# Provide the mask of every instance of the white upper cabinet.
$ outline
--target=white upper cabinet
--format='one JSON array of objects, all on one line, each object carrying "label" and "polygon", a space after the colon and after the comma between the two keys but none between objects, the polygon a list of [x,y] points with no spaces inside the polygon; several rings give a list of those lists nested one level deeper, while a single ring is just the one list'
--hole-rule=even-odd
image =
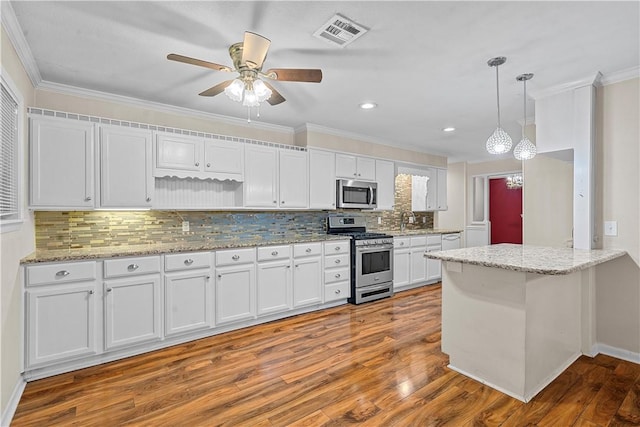
[{"label": "white upper cabinet", "polygon": [[283,149],[279,151],[279,207],[284,209],[295,208],[308,208],[308,165],[307,152]]},{"label": "white upper cabinet", "polygon": [[30,206],[34,208],[51,209],[64,209],[93,208],[95,203],[94,188],[94,148],[95,132],[94,125],[88,122],[44,117],[30,117]]},{"label": "white upper cabinet", "polygon": [[423,175],[412,175],[412,211],[430,211],[447,210],[447,169],[428,168]]},{"label": "white upper cabinet", "polygon": [[124,207],[139,208],[147,208],[151,206],[154,185],[152,173],[152,135],[150,130],[137,129],[115,126],[101,126],[100,131],[100,206],[120,208]]},{"label": "white upper cabinet", "polygon": [[328,151],[310,149],[308,152],[309,160],[309,208],[314,209],[335,209],[336,197],[336,172],[335,153]]},{"label": "white upper cabinet", "polygon": [[156,141],[156,161],[154,167],[154,177],[174,176],[180,178],[193,178],[243,181],[244,168],[244,144],[239,143],[186,135],[179,135],[167,133],[158,133]]},{"label": "white upper cabinet", "polygon": [[244,194],[244,207],[278,208],[278,149],[265,146],[253,145],[245,147],[245,171]]},{"label": "white upper cabinet", "polygon": [[375,164],[375,159],[339,153],[336,153],[336,177],[340,178],[356,180],[375,181],[376,177]]},{"label": "white upper cabinet", "polygon": [[394,162],[382,160],[375,160],[375,167],[377,187],[377,210],[392,210],[395,202],[395,167]]},{"label": "white upper cabinet", "polygon": [[447,169],[437,169],[437,210],[448,210],[447,199]]}]

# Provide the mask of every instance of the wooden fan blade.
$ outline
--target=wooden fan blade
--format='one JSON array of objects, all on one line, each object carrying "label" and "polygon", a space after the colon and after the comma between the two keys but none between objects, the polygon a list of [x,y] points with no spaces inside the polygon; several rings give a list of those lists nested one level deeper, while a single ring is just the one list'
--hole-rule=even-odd
[{"label": "wooden fan blade", "polygon": [[314,82],[318,83],[322,81],[322,70],[318,69],[270,69],[264,73],[269,78],[280,81]]},{"label": "wooden fan blade", "polygon": [[210,62],[172,53],[172,54],[167,55],[167,59],[171,60],[199,66],[219,71],[223,71],[227,72],[232,71],[229,67],[222,65]]},{"label": "wooden fan blade", "polygon": [[204,91],[199,94],[201,96],[214,96],[219,94],[224,91],[225,88],[230,85],[233,81],[234,80],[229,80],[218,84]]},{"label": "wooden fan blade", "polygon": [[258,34],[250,32],[245,32],[243,43],[242,62],[244,64],[248,67],[254,69],[260,69],[266,57],[270,44],[270,40]]},{"label": "wooden fan blade", "polygon": [[263,81],[266,86],[272,91],[272,95],[267,100],[268,103],[273,106],[273,105],[277,105],[285,101],[285,98],[271,85],[267,82]]}]

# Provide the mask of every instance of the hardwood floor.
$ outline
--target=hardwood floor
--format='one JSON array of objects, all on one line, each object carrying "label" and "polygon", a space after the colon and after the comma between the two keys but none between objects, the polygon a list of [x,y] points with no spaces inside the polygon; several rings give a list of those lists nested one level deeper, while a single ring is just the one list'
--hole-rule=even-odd
[{"label": "hardwood floor", "polygon": [[441,288],[436,285],[404,292],[392,298],[360,306],[348,305],[295,317],[225,334],[146,354],[29,383],[17,409],[12,426],[49,426],[53,425],[108,426],[132,425],[163,426],[203,425],[214,426],[337,426],[358,424],[368,426],[640,426],[640,365],[601,355],[595,358],[581,357],[527,405],[446,368],[448,357],[440,352]]}]

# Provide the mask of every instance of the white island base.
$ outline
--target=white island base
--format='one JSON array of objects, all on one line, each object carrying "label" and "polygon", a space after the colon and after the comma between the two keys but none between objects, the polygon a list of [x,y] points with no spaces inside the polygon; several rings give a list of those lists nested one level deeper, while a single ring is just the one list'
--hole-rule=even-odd
[{"label": "white island base", "polygon": [[[581,251],[569,249],[556,260],[563,261],[569,256],[569,264],[546,271],[534,264],[540,262],[542,253],[548,256],[550,248],[523,247],[519,245],[498,245],[482,248],[473,248],[429,253],[424,256],[443,260],[442,283],[442,351],[450,356],[450,368],[526,403],[551,382],[582,354],[591,355],[595,340],[594,293],[594,265],[624,255],[622,251]],[[587,255],[588,260],[577,259]]]}]

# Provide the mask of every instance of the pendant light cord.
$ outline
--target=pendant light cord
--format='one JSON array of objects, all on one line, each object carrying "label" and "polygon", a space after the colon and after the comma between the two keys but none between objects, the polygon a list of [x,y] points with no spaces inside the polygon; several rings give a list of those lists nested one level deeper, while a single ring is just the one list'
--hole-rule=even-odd
[{"label": "pendant light cord", "polygon": [[501,127],[500,118],[500,113],[499,94],[499,83],[498,70],[499,66],[497,64],[496,67],[496,83],[497,103],[497,109],[498,121],[498,125],[499,129]]},{"label": "pendant light cord", "polygon": [[527,118],[526,111],[526,83],[527,79],[523,80],[524,84],[524,99],[523,103],[524,109],[523,107],[524,114],[522,130],[522,139],[526,138],[525,137],[525,130]]}]

